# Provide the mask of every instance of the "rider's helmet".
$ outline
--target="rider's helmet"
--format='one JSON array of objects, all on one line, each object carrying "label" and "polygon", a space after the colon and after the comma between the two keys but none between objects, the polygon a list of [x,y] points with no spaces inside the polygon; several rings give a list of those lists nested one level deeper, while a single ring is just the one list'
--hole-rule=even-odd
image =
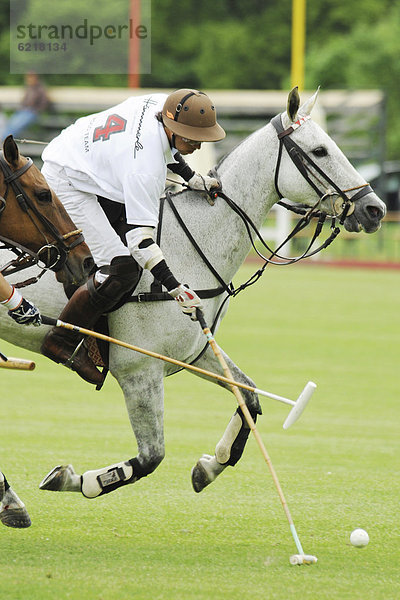
[{"label": "rider's helmet", "polygon": [[215,107],[209,97],[204,93],[197,90],[187,89],[179,89],[168,96],[163,107],[162,114],[162,118],[164,125],[170,129],[174,134],[184,137],[190,140],[201,142],[216,141],[223,139],[226,134],[223,128],[217,123]]}]

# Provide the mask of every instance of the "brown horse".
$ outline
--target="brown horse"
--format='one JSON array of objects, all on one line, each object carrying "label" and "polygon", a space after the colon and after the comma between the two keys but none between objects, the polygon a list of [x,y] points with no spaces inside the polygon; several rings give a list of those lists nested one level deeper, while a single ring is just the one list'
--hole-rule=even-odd
[{"label": "brown horse", "polygon": [[21,156],[12,136],[8,136],[3,143],[3,152],[0,156],[0,241],[2,249],[11,249],[18,257],[1,270],[5,276],[37,263],[43,268],[55,271],[57,280],[67,289],[84,283],[94,263],[89,249],[84,241],[81,231],[77,229],[57,196],[49,187],[44,177],[29,158]]},{"label": "brown horse", "polygon": [[[93,259],[80,231],[75,226],[61,203],[40,172],[33,164],[32,160],[20,155],[16,144],[11,135],[3,143],[3,153],[0,157],[0,248],[14,251],[16,257],[1,270],[5,275],[12,274],[37,263],[46,270],[53,270],[58,280],[63,283],[66,289],[81,285],[86,279],[94,263]],[[4,525],[15,528],[28,528],[32,522],[24,505],[12,488],[8,486],[6,478],[0,470],[0,520]]]}]

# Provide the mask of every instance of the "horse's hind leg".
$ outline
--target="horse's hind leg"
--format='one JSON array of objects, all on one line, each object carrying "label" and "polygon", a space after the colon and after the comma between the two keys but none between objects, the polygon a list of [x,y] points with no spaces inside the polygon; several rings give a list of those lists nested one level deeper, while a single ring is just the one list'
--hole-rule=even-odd
[{"label": "horse's hind leg", "polygon": [[86,498],[94,498],[112,491],[122,486],[135,482],[153,472],[163,459],[165,454],[163,428],[163,385],[162,367],[144,370],[139,374],[122,377],[118,379],[125,396],[130,421],[135,434],[139,450],[138,455],[134,458],[98,469],[87,471],[79,476],[71,465],[61,465],[56,467],[44,478],[39,487],[44,490],[81,492]]},{"label": "horse's hind leg", "polygon": [[[249,425],[243,415],[242,411],[239,406],[231,419],[222,437],[216,446],[214,456],[204,454],[199,460],[192,470],[192,484],[195,491],[200,492],[208,485],[228,466],[234,466],[242,456],[250,431]],[[213,353],[209,349],[195,365],[207,370],[222,374],[221,366]],[[240,390],[252,417],[255,422],[261,411],[257,395],[246,390]],[[226,361],[235,381],[245,383],[252,387],[256,386],[223,351],[221,351]],[[230,390],[229,385],[211,378],[205,377],[207,379]]]}]

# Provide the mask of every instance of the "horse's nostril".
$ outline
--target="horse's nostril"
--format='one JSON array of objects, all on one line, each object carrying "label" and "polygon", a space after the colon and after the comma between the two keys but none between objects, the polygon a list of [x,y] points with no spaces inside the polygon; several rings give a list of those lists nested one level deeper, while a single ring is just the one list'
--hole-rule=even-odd
[{"label": "horse's nostril", "polygon": [[94,264],[94,260],[92,257],[88,257],[83,261],[84,271],[87,273],[91,273],[89,272],[93,269],[95,262]]},{"label": "horse's nostril", "polygon": [[366,211],[367,210],[369,216],[373,219],[382,219],[384,215],[382,210],[378,207],[376,206],[370,205],[366,207]]}]

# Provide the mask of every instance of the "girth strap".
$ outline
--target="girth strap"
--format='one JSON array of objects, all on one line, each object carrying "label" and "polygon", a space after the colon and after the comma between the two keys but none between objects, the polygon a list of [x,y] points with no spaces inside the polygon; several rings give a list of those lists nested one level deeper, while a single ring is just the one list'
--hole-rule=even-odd
[{"label": "girth strap", "polygon": [[[168,292],[145,292],[129,297],[127,301],[140,303],[144,302],[167,301],[174,300]],[[214,288],[199,290],[194,290],[197,295],[202,299],[208,299],[216,297],[222,294],[225,290],[221,287],[216,287],[218,288]]]}]

